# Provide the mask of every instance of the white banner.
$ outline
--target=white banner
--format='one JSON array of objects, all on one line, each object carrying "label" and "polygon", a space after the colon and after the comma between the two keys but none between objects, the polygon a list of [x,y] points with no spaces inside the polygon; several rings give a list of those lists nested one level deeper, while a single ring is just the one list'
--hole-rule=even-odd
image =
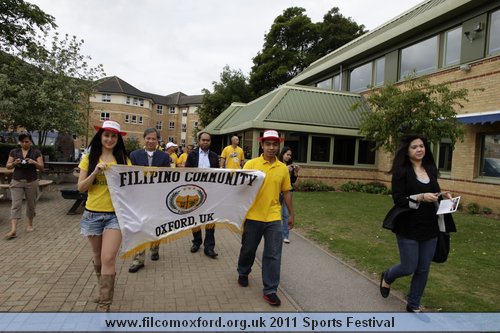
[{"label": "white banner", "polygon": [[146,248],[154,241],[165,241],[179,238],[186,235],[187,231],[195,227],[216,223],[224,223],[229,226],[240,230],[246,214],[263,182],[265,175],[262,171],[247,170],[149,167],[117,165],[112,165],[105,173],[114,208],[122,231],[122,254],[126,256]]}]

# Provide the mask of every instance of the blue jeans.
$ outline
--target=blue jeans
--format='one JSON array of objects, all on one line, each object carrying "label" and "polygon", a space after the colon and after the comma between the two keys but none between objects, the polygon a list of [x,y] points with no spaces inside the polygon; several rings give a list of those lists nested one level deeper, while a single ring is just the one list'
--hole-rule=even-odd
[{"label": "blue jeans", "polygon": [[413,274],[411,281],[410,290],[407,298],[407,302],[410,307],[415,309],[419,308],[421,299],[427,282],[432,260],[436,247],[437,237],[423,241],[408,239],[400,235],[396,235],[400,256],[400,263],[389,268],[385,274],[385,281],[390,284],[394,282],[397,278]]},{"label": "blue jeans", "polygon": [[282,228],[283,234],[283,239],[288,239],[289,237],[289,229],[288,225],[289,213],[286,205],[283,198],[283,194],[282,193],[280,194],[281,212],[282,224],[283,230]]},{"label": "blue jeans", "polygon": [[280,280],[280,273],[282,246],[282,228],[281,221],[267,222],[263,222],[251,220],[245,220],[244,229],[242,237],[242,244],[238,261],[238,266],[237,270],[239,275],[248,276],[255,259],[256,251],[261,240],[264,236],[264,248],[262,260],[262,278],[264,287],[263,292],[265,295],[276,292],[278,288]]}]

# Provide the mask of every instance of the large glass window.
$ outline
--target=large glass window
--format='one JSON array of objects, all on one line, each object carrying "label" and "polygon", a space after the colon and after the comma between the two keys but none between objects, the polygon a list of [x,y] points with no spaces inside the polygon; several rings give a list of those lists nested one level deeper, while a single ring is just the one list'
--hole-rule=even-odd
[{"label": "large glass window", "polygon": [[444,141],[439,144],[438,161],[438,167],[439,171],[444,172],[451,172],[452,158],[453,153],[452,146],[451,142],[448,142]]},{"label": "large glass window", "polygon": [[414,71],[418,74],[428,73],[437,69],[438,49],[438,38],[435,36],[419,43],[403,49],[401,51],[400,78],[403,78]]},{"label": "large glass window", "polygon": [[356,137],[336,136],[334,138],[334,147],[333,164],[344,165],[354,165],[355,159],[355,155]]},{"label": "large glass window", "polygon": [[111,94],[102,94],[102,98],[101,101],[104,102],[111,102]]},{"label": "large glass window", "polygon": [[163,113],[163,105],[157,105],[157,114],[162,115]]},{"label": "large glass window", "polygon": [[101,112],[100,115],[100,120],[102,121],[109,120],[110,118],[110,113],[108,112]]},{"label": "large glass window", "polygon": [[331,137],[326,137],[312,136],[311,147],[311,161],[318,162],[329,162],[330,158]]},{"label": "large glass window", "polygon": [[358,67],[352,70],[350,74],[350,91],[355,92],[363,91],[367,89],[371,86],[372,72],[372,64],[371,62],[364,65]]},{"label": "large glass window", "polygon": [[333,82],[332,89],[335,90],[341,90],[340,77],[340,75],[335,75],[333,78]]},{"label": "large glass window", "polygon": [[375,142],[371,141],[361,140],[359,140],[358,147],[358,156],[357,163],[360,164],[375,164],[375,157],[376,153],[374,149],[375,147]]},{"label": "large glass window", "polygon": [[162,121],[157,121],[156,124],[156,129],[158,130],[162,130]]},{"label": "large glass window", "polygon": [[317,83],[316,86],[317,87],[323,89],[332,89],[332,78],[329,78],[325,80]]},{"label": "large glass window", "polygon": [[482,145],[482,153],[480,173],[481,176],[489,177],[493,177],[500,178],[500,133],[496,134],[489,134],[483,136]]},{"label": "large glass window", "polygon": [[460,62],[460,56],[462,36],[462,27],[458,27],[445,33],[445,42],[443,62],[443,66],[449,66],[461,63]]},{"label": "large glass window", "polygon": [[500,52],[500,10],[499,10],[492,13],[491,16],[490,22],[489,41],[488,46],[489,44],[488,52],[491,56],[491,54],[495,54]]},{"label": "large glass window", "polygon": [[383,57],[376,60],[375,63],[374,76],[375,74],[374,82],[374,86],[380,86],[384,84],[385,63],[385,57]]}]

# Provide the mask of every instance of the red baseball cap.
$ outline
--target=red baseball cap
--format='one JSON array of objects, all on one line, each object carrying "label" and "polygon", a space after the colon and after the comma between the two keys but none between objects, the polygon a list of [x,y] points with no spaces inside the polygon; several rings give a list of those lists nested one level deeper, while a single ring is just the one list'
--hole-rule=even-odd
[{"label": "red baseball cap", "polygon": [[282,142],[284,141],[284,139],[280,137],[278,132],[275,130],[265,130],[263,134],[263,136],[258,138],[258,141],[263,142],[263,141],[272,140]]},{"label": "red baseball cap", "polygon": [[121,131],[120,124],[117,122],[109,120],[105,120],[107,121],[104,121],[102,126],[94,126],[94,127],[98,132],[100,129],[104,129],[104,130],[113,132],[122,135],[120,136],[124,136],[128,133]]}]

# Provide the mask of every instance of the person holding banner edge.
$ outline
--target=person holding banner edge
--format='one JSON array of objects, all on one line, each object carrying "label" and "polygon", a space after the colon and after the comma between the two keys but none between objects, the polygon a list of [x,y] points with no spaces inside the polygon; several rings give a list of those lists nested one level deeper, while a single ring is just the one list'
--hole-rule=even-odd
[{"label": "person holding banner edge", "polygon": [[[211,168],[219,168],[219,159],[218,155],[210,150],[211,138],[210,134],[206,132],[198,132],[198,143],[199,147],[191,152],[188,156],[184,167]],[[202,232],[200,227],[196,227],[192,229],[193,238],[191,250],[191,254],[198,251],[203,242],[205,255],[214,259],[219,255],[214,251],[215,243],[215,224],[209,224],[205,226],[205,238],[202,242]]]},{"label": "person holding banner edge", "polygon": [[98,279],[99,288],[98,311],[109,312],[113,299],[116,270],[116,257],[121,244],[122,237],[120,228],[111,199],[104,172],[110,165],[119,164],[131,165],[127,154],[122,136],[127,134],[120,130],[120,124],[114,121],[106,120],[101,127],[95,126],[97,132],[89,144],[90,152],[84,156],[79,165],[80,170],[77,187],[79,192],[88,192],[84,213],[80,222],[81,234],[88,238],[93,254],[93,260],[95,272]]},{"label": "person holding banner edge", "polygon": [[[145,146],[144,148],[133,151],[130,155],[132,165],[162,167],[170,167],[170,158],[166,153],[157,149],[159,137],[158,131],[154,128],[149,128],[145,130],[143,135]],[[132,265],[128,268],[130,273],[134,273],[144,267],[145,257],[145,250],[135,254]],[[159,242],[155,242],[150,246],[151,258],[154,261],[159,260]]]},{"label": "person holding banner edge", "polygon": [[248,287],[248,277],[254,262],[257,248],[262,238],[264,238],[264,247],[262,261],[263,299],[273,306],[281,306],[281,301],[277,295],[277,290],[279,285],[282,247],[282,230],[280,193],[283,193],[283,199],[289,213],[289,228],[293,229],[294,219],[294,211],[290,192],[292,188],[288,169],[286,165],[278,160],[276,156],[279,150],[281,139],[277,131],[267,129],[259,140],[264,153],[260,156],[245,162],[244,169],[260,170],[266,174],[265,180],[258,193],[255,200],[247,213],[243,228],[242,241],[238,262],[238,284],[243,287]]}]

